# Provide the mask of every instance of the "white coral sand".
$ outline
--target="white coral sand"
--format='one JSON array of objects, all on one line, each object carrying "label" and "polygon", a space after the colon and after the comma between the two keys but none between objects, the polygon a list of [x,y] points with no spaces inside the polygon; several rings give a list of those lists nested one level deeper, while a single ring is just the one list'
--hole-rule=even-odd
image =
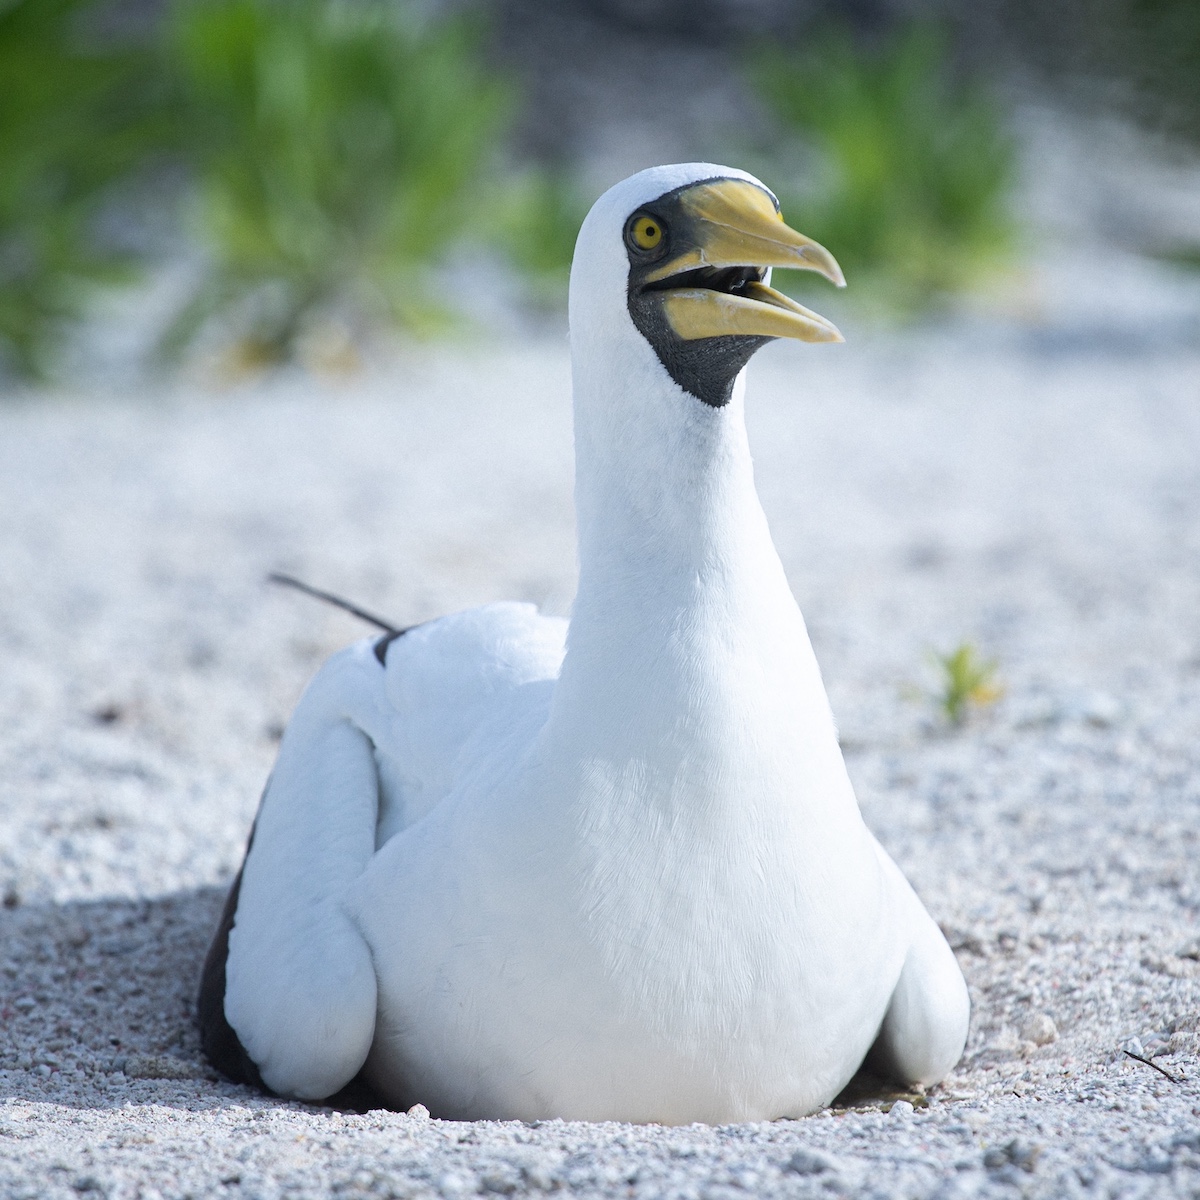
[{"label": "white coral sand", "polygon": [[[215,1080],[200,1059],[191,1008],[197,971],[288,711],[318,661],[362,632],[352,619],[261,582],[268,569],[287,569],[405,622],[497,598],[528,599],[563,613],[573,589],[568,361],[561,343],[432,352],[336,385],[291,376],[225,393],[41,399],[0,408],[0,868],[5,895],[0,991],[0,1191],[10,1196],[461,1196],[477,1192],[655,1196],[816,1195],[1187,1195],[1200,1188],[1200,435],[1195,294],[1147,267],[1109,263],[1123,312],[1054,306],[1039,326],[991,319],[870,340],[848,324],[849,345],[832,352],[772,346],[752,365],[748,417],[763,505],[816,644],[865,816],[950,935],[973,992],[974,1024],[964,1063],[930,1097],[878,1098],[796,1122],[708,1128],[443,1123],[396,1113],[347,1114],[276,1101]],[[969,639],[1000,661],[1006,696],[959,731],[942,728],[928,699],[930,653]],[[1137,288],[1179,305],[1137,323]]]}]

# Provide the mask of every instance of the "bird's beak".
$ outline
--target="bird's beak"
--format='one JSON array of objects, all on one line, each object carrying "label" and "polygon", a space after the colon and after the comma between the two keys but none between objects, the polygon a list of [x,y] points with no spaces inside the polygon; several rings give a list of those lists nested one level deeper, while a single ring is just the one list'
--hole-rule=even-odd
[{"label": "bird's beak", "polygon": [[647,284],[663,293],[663,310],[675,334],[686,340],[736,335],[793,338],[808,342],[842,342],[844,338],[832,323],[762,282],[768,267],[814,270],[841,288],[846,282],[837,261],[825,248],[786,225],[767,191],[743,180],[720,180],[693,186],[680,194],[679,200],[686,218],[686,248],[646,276]]}]

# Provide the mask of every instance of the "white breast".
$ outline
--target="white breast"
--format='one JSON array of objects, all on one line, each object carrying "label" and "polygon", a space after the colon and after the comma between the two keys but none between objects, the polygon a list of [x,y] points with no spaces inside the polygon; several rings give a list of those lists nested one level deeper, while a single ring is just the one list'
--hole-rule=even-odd
[{"label": "white breast", "polygon": [[440,1116],[726,1122],[802,1115],[834,1098],[876,1040],[901,1079],[932,1083],[958,1061],[970,1011],[964,983],[942,934],[861,822],[818,669],[756,495],[739,378],[725,407],[711,406],[680,388],[628,315],[623,225],[641,203],[724,169],[695,164],[642,173],[602,197],[580,231],[571,296],[580,582],[570,624],[542,619],[530,605],[493,605],[421,626],[391,644],[383,671],[365,644],[333,659],[309,688],[286,735],[246,867],[229,953],[226,1016],[269,1085],[290,1095],[326,1096],[360,1069],[395,1104],[425,1103]]},{"label": "white breast", "polygon": [[[622,712],[605,693],[530,741],[546,692],[527,725],[485,716],[510,735],[463,742],[495,749],[495,758],[474,754],[440,805],[380,851],[351,893],[351,910],[372,951],[380,987],[379,1020],[367,1073],[397,1103],[425,1102],[446,1115],[677,1121],[751,1119],[806,1113],[841,1089],[875,1037],[904,956],[906,915],[894,902],[849,788],[812,663],[790,661],[808,646],[766,645],[770,661],[751,661],[749,645],[708,646],[706,655],[676,639],[673,661],[643,659],[641,696],[633,679],[639,640],[612,640],[607,657],[612,670],[635,684]],[[776,719],[759,723],[734,700],[749,685],[765,687]],[[778,714],[790,675],[801,708]],[[670,729],[652,717],[669,698],[675,707]],[[666,676],[689,681],[668,698]],[[813,723],[827,747],[814,754]]]}]

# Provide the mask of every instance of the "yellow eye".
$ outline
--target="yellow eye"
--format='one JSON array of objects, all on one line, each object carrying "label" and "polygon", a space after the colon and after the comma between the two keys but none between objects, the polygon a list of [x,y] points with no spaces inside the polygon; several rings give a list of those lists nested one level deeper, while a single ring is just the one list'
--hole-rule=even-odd
[{"label": "yellow eye", "polygon": [[663,232],[661,224],[654,218],[643,215],[635,220],[631,229],[631,238],[638,249],[649,251],[657,247],[662,240]]}]

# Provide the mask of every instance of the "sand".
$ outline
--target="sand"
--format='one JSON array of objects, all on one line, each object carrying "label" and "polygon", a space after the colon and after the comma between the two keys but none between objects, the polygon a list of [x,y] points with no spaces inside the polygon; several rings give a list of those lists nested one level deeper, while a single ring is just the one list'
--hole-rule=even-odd
[{"label": "sand", "polygon": [[[279,1101],[218,1080],[200,1057],[192,1010],[198,969],[291,705],[322,658],[364,632],[354,620],[262,582],[268,570],[289,570],[406,623],[503,597],[568,611],[574,574],[567,350],[560,335],[414,350],[340,381],[289,373],[228,388],[143,384],[137,391],[36,395],[0,407],[0,1121],[0,1194],[7,1196],[455,1196],[563,1191],[584,1196],[1200,1196],[1200,303],[1194,282],[1113,254],[1104,264],[1043,262],[1039,306],[872,335],[849,319],[845,348],[769,347],[752,367],[749,419],[762,499],[821,661],[864,814],[949,934],[971,987],[975,1015],[963,1064],[928,1096],[869,1095],[803,1120],[721,1127],[440,1122],[423,1113],[350,1113]],[[957,729],[938,713],[933,655],[966,641],[997,661],[1004,697]]]}]

